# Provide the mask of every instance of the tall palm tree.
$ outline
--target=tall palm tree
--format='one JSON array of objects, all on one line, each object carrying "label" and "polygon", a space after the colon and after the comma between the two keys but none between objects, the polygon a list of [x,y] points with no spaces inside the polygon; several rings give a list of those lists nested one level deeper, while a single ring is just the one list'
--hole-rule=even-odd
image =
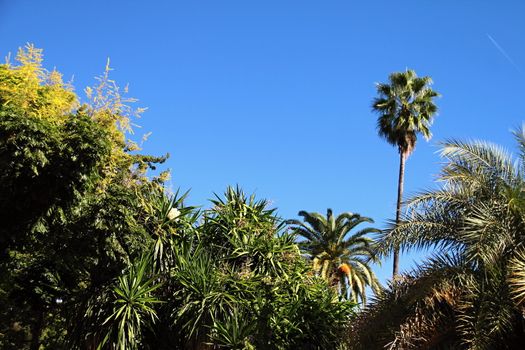
[{"label": "tall palm tree", "polygon": [[[431,77],[418,77],[413,69],[404,72],[394,72],[389,77],[389,83],[377,83],[377,90],[378,96],[373,101],[372,110],[378,114],[377,127],[379,135],[392,145],[398,148],[400,159],[396,213],[396,224],[400,221],[404,181],[405,163],[408,157],[414,150],[419,133],[428,141],[431,137],[430,126],[438,109],[432,100],[440,95],[429,87],[432,83]],[[393,277],[398,276],[399,266],[399,249],[395,249],[393,253]]]},{"label": "tall palm tree", "polygon": [[372,219],[348,212],[334,217],[332,210],[328,208],[326,217],[318,213],[301,211],[297,214],[303,217],[304,223],[298,220],[288,220],[287,223],[292,225],[292,230],[297,234],[306,239],[300,243],[301,250],[312,260],[314,271],[333,285],[338,288],[342,296],[355,302],[361,299],[364,305],[366,302],[366,287],[370,286],[375,292],[379,291],[380,285],[370,266],[370,261],[377,261],[372,246],[373,240],[365,235],[372,233],[379,233],[378,229],[368,227],[349,235],[350,231],[362,223],[373,223]]},{"label": "tall palm tree", "polygon": [[409,349],[414,348],[522,349],[525,342],[525,325],[523,321],[525,304],[525,129],[515,133],[520,149],[520,156],[518,161],[497,146],[484,142],[469,142],[451,141],[444,143],[442,153],[447,162],[440,176],[443,186],[439,189],[421,193],[407,202],[408,211],[405,220],[396,225],[379,241],[386,253],[398,248],[405,249],[435,247],[435,257],[426,262],[413,273],[394,280],[395,287],[384,293],[368,309],[354,325],[353,338],[354,349],[367,349],[384,347]]}]

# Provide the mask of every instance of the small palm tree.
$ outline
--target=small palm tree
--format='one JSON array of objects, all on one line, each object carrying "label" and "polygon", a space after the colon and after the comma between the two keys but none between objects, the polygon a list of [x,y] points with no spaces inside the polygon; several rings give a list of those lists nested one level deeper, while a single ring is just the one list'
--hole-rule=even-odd
[{"label": "small palm tree", "polygon": [[[400,220],[404,181],[405,161],[414,150],[419,133],[428,141],[432,135],[429,128],[438,109],[432,100],[439,95],[428,86],[433,82],[429,77],[418,77],[413,69],[403,72],[396,72],[389,75],[389,84],[381,83],[377,84],[378,97],[373,100],[372,110],[378,114],[377,127],[379,135],[392,145],[398,147],[400,158],[400,164],[398,182],[398,190],[396,212],[396,224]],[[399,270],[399,249],[395,249],[393,253],[393,277],[395,278]]]},{"label": "small palm tree", "polygon": [[381,232],[374,228],[365,228],[350,235],[348,233],[361,223],[373,223],[372,219],[352,213],[343,213],[334,218],[332,210],[328,208],[326,217],[318,213],[301,211],[297,214],[303,217],[304,223],[297,220],[288,220],[287,223],[292,225],[293,232],[306,239],[300,243],[301,250],[312,260],[314,271],[339,289],[341,296],[356,302],[360,299],[366,304],[366,287],[370,286],[376,292],[380,289],[380,285],[374,273],[369,265],[371,261],[377,261],[371,246],[373,241],[367,234]]}]

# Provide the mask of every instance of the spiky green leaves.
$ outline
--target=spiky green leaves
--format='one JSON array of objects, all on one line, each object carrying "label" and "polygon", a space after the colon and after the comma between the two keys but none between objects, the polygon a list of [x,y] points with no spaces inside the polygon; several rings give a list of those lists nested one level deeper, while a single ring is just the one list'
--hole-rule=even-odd
[{"label": "spiky green leaves", "polygon": [[152,293],[161,286],[152,274],[152,260],[151,256],[145,255],[132,266],[130,268],[127,273],[119,277],[117,282],[113,288],[113,297],[112,295],[113,310],[112,314],[106,319],[102,325],[108,327],[109,329],[103,340],[99,345],[97,349],[103,349],[105,344],[109,344],[111,348],[119,350],[138,349],[141,344],[141,334],[146,326],[154,321],[156,317],[155,304],[161,302]]},{"label": "spiky green leaves", "polygon": [[[340,294],[344,297],[356,302],[360,299],[366,304],[366,289],[369,285],[376,293],[381,288],[370,266],[370,262],[376,261],[373,245],[373,240],[366,235],[380,232],[374,228],[365,228],[351,233],[357,226],[363,223],[373,223],[372,219],[353,213],[343,213],[335,217],[331,209],[328,209],[326,217],[318,213],[302,211],[298,214],[303,217],[304,222],[289,219],[288,224],[292,225],[293,232],[305,239],[299,243],[301,249],[312,261],[314,271],[323,278],[338,287]],[[348,268],[348,273],[341,273],[337,268],[345,263]]]}]

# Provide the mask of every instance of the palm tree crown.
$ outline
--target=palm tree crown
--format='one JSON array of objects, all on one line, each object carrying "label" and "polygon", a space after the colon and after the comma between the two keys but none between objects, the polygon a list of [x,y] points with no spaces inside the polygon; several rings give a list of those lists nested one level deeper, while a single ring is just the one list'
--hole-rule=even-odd
[{"label": "palm tree crown", "polygon": [[305,239],[300,244],[301,250],[308,258],[312,260],[314,271],[320,276],[331,282],[333,286],[338,288],[342,296],[356,302],[360,299],[366,304],[366,295],[365,290],[368,285],[376,292],[380,289],[379,283],[369,264],[371,260],[376,262],[376,258],[371,247],[373,241],[365,234],[381,232],[374,228],[364,228],[348,236],[350,231],[360,224],[365,222],[372,223],[372,219],[352,213],[343,213],[334,218],[332,210],[328,208],[326,217],[318,213],[301,211],[297,214],[303,217],[304,222],[297,220],[289,220],[288,223],[292,225],[294,232]]},{"label": "palm tree crown", "polygon": [[430,77],[417,77],[416,72],[412,70],[408,70],[404,72],[398,72],[392,73],[389,77],[389,84],[381,83],[377,83],[377,90],[379,97],[375,98],[373,102],[372,109],[379,114],[377,125],[378,133],[382,137],[390,144],[399,148],[399,152],[404,153],[407,157],[414,150],[417,139],[417,134],[420,133],[427,140],[431,138],[430,126],[437,111],[437,107],[433,102],[433,98],[440,95],[430,88],[432,81]]},{"label": "palm tree crown", "polygon": [[[429,77],[418,77],[412,69],[405,72],[393,72],[389,77],[390,84],[377,83],[377,90],[379,97],[375,98],[372,105],[372,109],[379,114],[377,125],[379,135],[387,140],[390,144],[398,147],[400,158],[396,212],[396,224],[400,219],[404,183],[405,161],[415,148],[418,133],[422,134],[427,140],[431,137],[430,127],[433,117],[438,110],[432,99],[440,95],[429,87],[432,82]],[[399,264],[399,249],[394,249],[393,254],[393,277],[398,276]]]}]

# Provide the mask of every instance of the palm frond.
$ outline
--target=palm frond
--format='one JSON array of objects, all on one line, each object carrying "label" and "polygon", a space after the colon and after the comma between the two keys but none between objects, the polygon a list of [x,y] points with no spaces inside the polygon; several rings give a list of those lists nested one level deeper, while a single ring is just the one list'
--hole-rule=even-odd
[{"label": "palm frond", "polygon": [[456,140],[449,140],[441,143],[441,156],[447,158],[451,164],[467,165],[472,169],[479,169],[488,174],[495,174],[500,179],[507,181],[511,181],[515,179],[517,175],[517,170],[509,153],[500,146],[487,142],[482,141],[464,142]]},{"label": "palm frond", "polygon": [[456,300],[464,291],[462,284],[469,280],[468,269],[463,260],[457,255],[437,257],[398,279],[382,292],[376,295],[372,302],[358,317],[352,327],[349,343],[352,349],[370,349],[374,348],[407,349],[432,348],[432,344],[445,341],[452,343],[457,337],[451,316],[457,307]]},{"label": "palm frond", "polygon": [[512,257],[509,262],[509,274],[508,279],[509,285],[513,299],[517,304],[518,306],[522,307],[525,301],[525,250],[522,248],[516,251]]},{"label": "palm frond", "polygon": [[432,80],[428,77],[417,77],[417,74],[412,70],[407,70],[404,72],[398,72],[392,73],[389,77],[389,83],[382,83],[376,84],[378,97],[373,100],[372,106],[372,110],[380,115],[377,121],[377,129],[379,136],[383,137],[388,143],[398,147],[399,151],[406,156],[409,155],[415,146],[418,134],[422,134],[427,140],[431,137],[430,127],[433,117],[437,113],[437,108],[432,100],[440,95],[431,89]]},{"label": "palm frond", "polygon": [[[292,231],[306,240],[299,242],[299,246],[304,254],[312,260],[313,270],[320,276],[334,286],[339,286],[338,291],[343,298],[350,298],[355,301],[359,299],[366,301],[366,287],[370,285],[374,291],[379,291],[377,279],[368,264],[377,259],[373,240],[366,235],[380,231],[374,228],[365,228],[353,233],[349,233],[362,223],[372,223],[372,219],[355,213],[345,212],[336,217],[330,209],[328,209],[326,218],[317,213],[311,213],[304,211],[299,212],[299,216],[303,216],[305,224],[292,219],[287,221],[291,225]],[[346,273],[346,280],[337,267],[343,264],[347,264],[349,268],[353,266],[353,273]]]}]

